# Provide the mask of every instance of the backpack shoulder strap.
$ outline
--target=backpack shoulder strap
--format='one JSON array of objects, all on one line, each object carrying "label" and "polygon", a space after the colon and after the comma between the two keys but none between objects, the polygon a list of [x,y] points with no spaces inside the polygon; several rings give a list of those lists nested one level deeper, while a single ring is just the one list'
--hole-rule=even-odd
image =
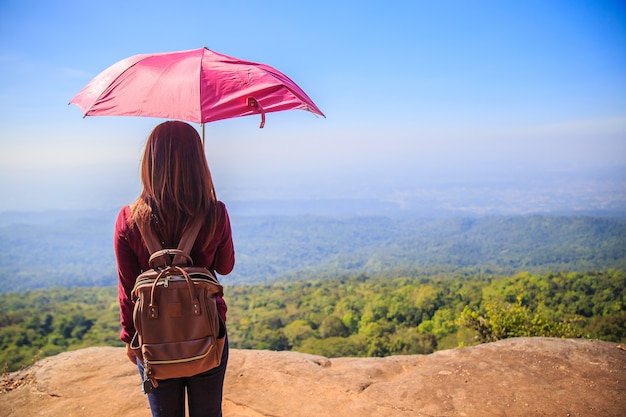
[{"label": "backpack shoulder strap", "polygon": [[[202,218],[198,217],[184,232],[179,243],[178,248],[185,255],[190,258],[190,254],[199,232],[203,224]],[[174,258],[172,263],[173,265],[186,264],[187,260],[182,255],[176,255]]]},{"label": "backpack shoulder strap", "polygon": [[[149,222],[137,222],[136,224],[139,230],[141,235],[150,255],[163,249],[161,242],[152,229]],[[162,267],[167,266],[167,262],[164,257],[160,257],[155,260],[155,266]]]},{"label": "backpack shoulder strap", "polygon": [[155,257],[154,262],[154,266],[159,267],[165,267],[169,265],[185,265],[189,263],[190,257],[190,253],[203,223],[202,218],[198,218],[185,230],[177,248],[184,255],[175,255],[173,259],[168,257],[173,253],[163,250],[161,242],[152,229],[149,222],[136,223],[151,257],[155,252],[164,251],[161,256]]},{"label": "backpack shoulder strap", "polygon": [[150,254],[152,254],[162,249],[162,246],[160,241],[153,231],[149,224],[145,224],[137,223],[137,227],[138,227],[145,244]]}]

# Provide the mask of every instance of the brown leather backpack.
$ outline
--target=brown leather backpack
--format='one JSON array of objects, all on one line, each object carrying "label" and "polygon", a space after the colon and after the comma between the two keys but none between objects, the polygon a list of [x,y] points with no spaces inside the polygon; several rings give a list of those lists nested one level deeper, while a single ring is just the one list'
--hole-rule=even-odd
[{"label": "brown leather backpack", "polygon": [[137,279],[132,292],[132,298],[135,303],[133,317],[136,332],[130,346],[143,363],[144,371],[143,391],[146,393],[158,385],[158,380],[192,376],[209,370],[220,365],[225,339],[225,327],[218,315],[216,296],[223,296],[223,287],[208,269],[194,266],[189,254],[203,222],[198,221],[185,231],[177,249],[162,249],[160,242],[148,224],[138,226],[151,256],[149,262],[151,269],[142,273]]}]

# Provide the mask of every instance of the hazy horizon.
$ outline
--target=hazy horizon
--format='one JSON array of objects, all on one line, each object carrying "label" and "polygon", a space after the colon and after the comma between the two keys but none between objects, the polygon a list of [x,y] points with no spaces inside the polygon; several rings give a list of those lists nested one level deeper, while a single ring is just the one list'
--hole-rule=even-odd
[{"label": "hazy horizon", "polygon": [[[624,182],[616,179],[609,169],[586,173],[552,173],[549,178],[537,173],[524,177],[503,175],[487,179],[442,179],[419,183],[396,181],[392,187],[383,186],[369,193],[365,189],[349,188],[351,184],[340,184],[334,189],[319,190],[309,193],[299,193],[292,190],[281,191],[280,182],[275,193],[260,192],[252,181],[248,189],[218,187],[218,198],[226,203],[231,213],[235,215],[297,215],[301,214],[324,215],[397,215],[456,216],[536,214],[569,214],[626,215],[626,195]],[[139,184],[129,185],[125,188],[91,189],[67,180],[65,194],[77,195],[89,200],[91,204],[62,199],[63,195],[52,189],[38,193],[38,198],[46,200],[44,205],[34,201],[29,204],[11,206],[5,202],[0,214],[13,212],[72,211],[78,210],[115,211],[134,200],[139,193]]]}]

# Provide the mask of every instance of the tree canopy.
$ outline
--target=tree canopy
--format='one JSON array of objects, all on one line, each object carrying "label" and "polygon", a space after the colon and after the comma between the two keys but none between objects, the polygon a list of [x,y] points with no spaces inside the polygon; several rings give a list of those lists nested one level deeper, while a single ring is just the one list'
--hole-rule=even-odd
[{"label": "tree canopy", "polygon": [[[382,275],[355,274],[329,279],[249,285],[226,285],[225,296],[229,308],[227,324],[231,348],[292,350],[331,357],[346,356],[383,356],[401,354],[426,354],[439,350],[520,336],[582,337],[626,343],[626,271],[612,269],[586,272],[551,272],[543,274],[521,272],[511,276],[454,275],[389,277]],[[8,370],[15,370],[38,358],[73,349],[96,345],[123,346],[119,340],[119,315],[115,287],[98,288],[64,288],[0,294],[0,362]]]}]

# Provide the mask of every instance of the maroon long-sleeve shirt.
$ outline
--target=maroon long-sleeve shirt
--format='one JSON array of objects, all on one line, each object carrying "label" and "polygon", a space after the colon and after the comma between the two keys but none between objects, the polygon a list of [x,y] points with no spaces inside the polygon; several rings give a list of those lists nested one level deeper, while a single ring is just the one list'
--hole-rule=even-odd
[{"label": "maroon long-sleeve shirt", "polygon": [[[143,242],[141,235],[137,227],[129,228],[128,219],[130,215],[130,207],[126,206],[120,211],[115,225],[114,246],[118,270],[118,294],[120,309],[120,320],[122,328],[119,338],[126,343],[130,343],[135,331],[133,320],[133,303],[131,299],[131,293],[138,275],[142,272],[150,269],[148,264],[149,253]],[[195,266],[200,266],[212,269],[221,275],[225,275],[231,272],[234,266],[235,259],[230,222],[226,207],[222,202],[218,202],[218,219],[215,233],[207,249],[201,250],[208,237],[208,231],[204,228],[200,230],[191,254]],[[217,298],[218,309],[222,320],[226,321],[226,304],[222,298]]]}]

